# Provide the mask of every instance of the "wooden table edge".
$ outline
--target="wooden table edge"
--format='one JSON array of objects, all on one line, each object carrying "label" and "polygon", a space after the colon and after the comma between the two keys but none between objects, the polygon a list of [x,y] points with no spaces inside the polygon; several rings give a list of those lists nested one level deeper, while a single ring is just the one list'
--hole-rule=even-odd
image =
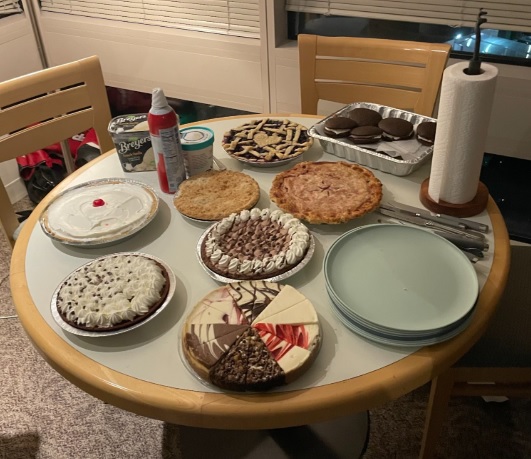
[{"label": "wooden table edge", "polygon": [[[47,324],[38,311],[29,292],[25,272],[26,253],[30,236],[42,210],[59,193],[79,174],[92,165],[114,153],[110,151],[97,158],[63,181],[38,205],[27,221],[15,246],[11,260],[10,277],[12,295],[19,319],[35,347],[52,367],[68,380],[88,393],[106,402],[137,414],[173,423],[198,427],[248,430],[285,427],[322,421],[364,410],[389,402],[425,384],[457,361],[479,338],[485,330],[503,291],[508,276],[510,256],[509,236],[499,209],[490,196],[487,209],[491,220],[495,243],[493,266],[479,297],[475,316],[467,331],[447,342],[426,347],[386,367],[355,378],[314,388],[287,392],[256,394],[211,393],[185,390],[162,386],[135,378],[102,366],[70,346]],[[301,117],[306,116],[281,114],[266,116]],[[253,114],[218,119],[249,118]],[[188,125],[201,125],[200,121]]]}]

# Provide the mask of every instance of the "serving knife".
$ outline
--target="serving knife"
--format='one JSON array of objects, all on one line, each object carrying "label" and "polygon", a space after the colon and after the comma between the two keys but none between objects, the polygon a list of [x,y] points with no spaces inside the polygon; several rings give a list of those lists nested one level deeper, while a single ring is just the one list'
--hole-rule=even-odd
[{"label": "serving knife", "polygon": [[470,220],[431,212],[427,210],[414,207],[401,203],[391,202],[393,203],[381,204],[381,207],[390,210],[394,210],[404,214],[418,217],[464,231],[470,230],[477,231],[481,233],[488,233],[489,229],[488,225],[480,223]]},{"label": "serving knife", "polygon": [[392,210],[391,211],[380,207],[378,211],[383,215],[418,226],[420,226],[434,230],[434,233],[443,237],[453,243],[460,248],[465,249],[473,249],[481,251],[487,251],[490,245],[485,240],[483,234],[478,233],[479,236],[457,229],[435,224],[434,222],[417,217],[405,215]]},{"label": "serving knife", "polygon": [[422,217],[414,216],[385,205],[379,207],[378,212],[384,215],[391,216],[396,219],[406,221],[413,224],[439,230],[444,231],[464,237],[476,240],[485,241],[485,235],[479,232],[469,230],[465,230],[451,226],[446,225],[438,221],[429,220]]}]

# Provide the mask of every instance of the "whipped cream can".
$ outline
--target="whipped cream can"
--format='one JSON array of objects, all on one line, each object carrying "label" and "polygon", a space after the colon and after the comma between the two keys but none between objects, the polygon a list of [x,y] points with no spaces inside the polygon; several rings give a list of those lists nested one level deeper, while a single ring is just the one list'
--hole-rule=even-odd
[{"label": "whipped cream can", "polygon": [[152,96],[152,106],[148,114],[148,125],[154,153],[160,187],[163,192],[171,194],[175,193],[180,185],[186,178],[186,172],[180,138],[179,125],[179,119],[173,108],[169,105],[161,88],[154,88]]},{"label": "whipped cream can", "polygon": [[214,132],[210,129],[206,127],[197,126],[183,129],[180,131],[182,148],[189,177],[203,172],[210,171],[213,167],[213,154]]}]

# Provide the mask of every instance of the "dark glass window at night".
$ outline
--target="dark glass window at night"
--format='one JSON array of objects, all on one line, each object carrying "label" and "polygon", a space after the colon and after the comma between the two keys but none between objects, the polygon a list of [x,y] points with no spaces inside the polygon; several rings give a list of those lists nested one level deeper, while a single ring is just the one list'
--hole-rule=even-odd
[{"label": "dark glass window at night", "polygon": [[[474,51],[475,41],[475,32],[473,28],[409,22],[339,16],[332,16],[304,13],[288,12],[288,38],[296,41],[298,33],[305,33],[328,36],[348,36],[405,40],[438,43],[448,43],[452,45],[450,56],[454,58],[469,59]],[[483,61],[516,65],[531,66],[531,33],[482,28],[481,45],[480,50]]]}]

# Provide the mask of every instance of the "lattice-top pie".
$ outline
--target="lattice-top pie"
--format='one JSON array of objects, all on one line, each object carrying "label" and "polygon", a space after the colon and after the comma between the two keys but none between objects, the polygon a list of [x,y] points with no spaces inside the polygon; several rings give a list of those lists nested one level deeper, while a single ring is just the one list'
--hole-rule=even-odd
[{"label": "lattice-top pie", "polygon": [[282,210],[310,223],[327,223],[336,224],[345,222],[375,210],[379,206],[382,196],[382,184],[369,170],[356,164],[344,162],[302,162],[276,176],[273,182],[270,192],[270,197]]},{"label": "lattice-top pie", "polygon": [[229,155],[244,162],[257,163],[273,163],[292,159],[300,155],[310,148],[313,143],[313,138],[308,135],[307,128],[299,124],[286,119],[256,119],[229,131],[224,134],[222,145]]}]

